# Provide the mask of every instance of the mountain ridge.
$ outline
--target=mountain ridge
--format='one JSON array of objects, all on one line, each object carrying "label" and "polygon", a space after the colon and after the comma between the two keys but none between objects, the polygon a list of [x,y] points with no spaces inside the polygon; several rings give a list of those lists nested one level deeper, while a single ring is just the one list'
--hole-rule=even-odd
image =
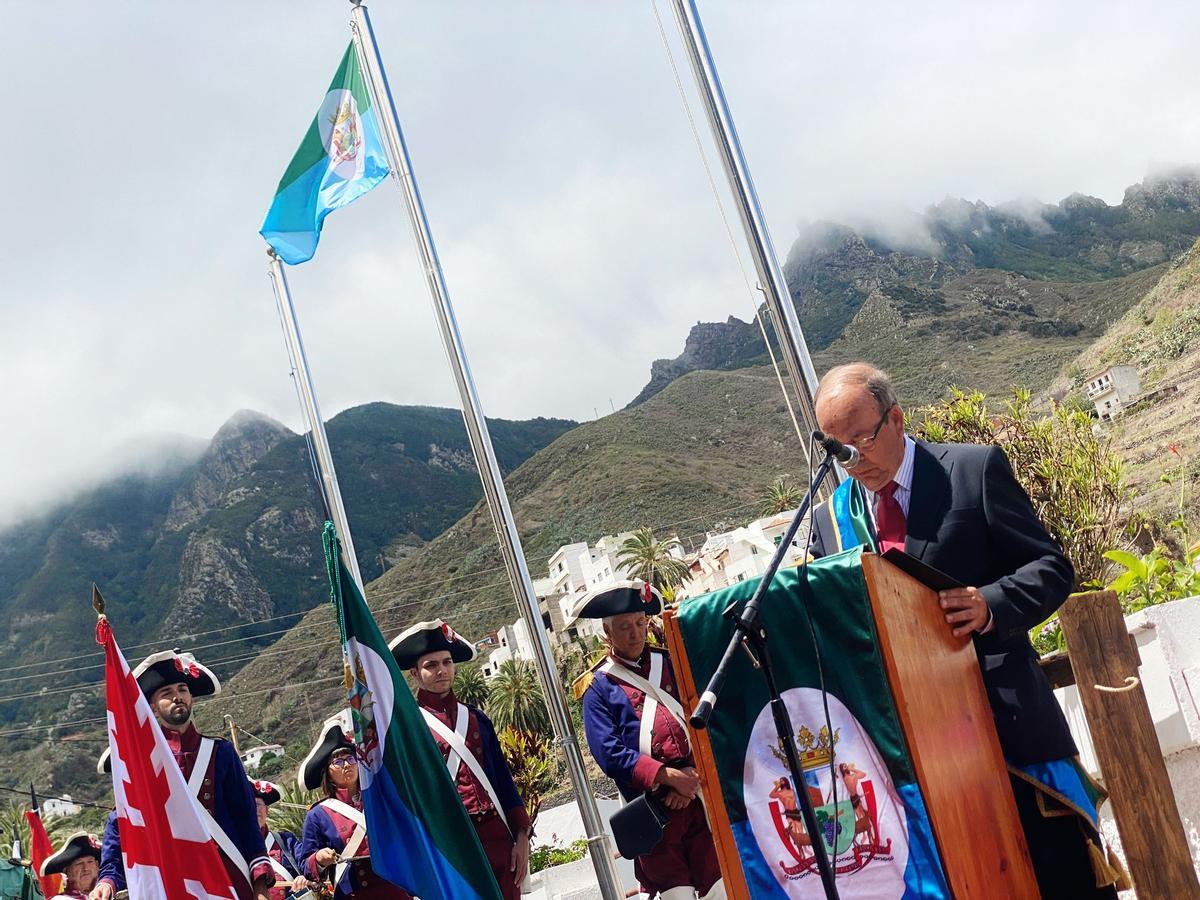
[{"label": "mountain ridge", "polygon": [[[783,269],[802,328],[817,368],[869,354],[846,351],[846,333],[866,305],[873,304],[857,325],[873,320],[877,329],[919,320],[911,339],[929,343],[930,353],[899,350],[901,367],[940,370],[955,332],[938,324],[949,303],[961,314],[946,318],[956,330],[969,318],[978,351],[997,357],[997,365],[967,366],[963,373],[988,393],[1008,390],[1012,370],[1009,331],[1020,328],[1040,342],[1038,388],[1107,324],[1088,314],[1085,306],[1100,297],[1107,320],[1121,315],[1155,276],[1133,277],[1166,264],[1200,237],[1200,167],[1186,166],[1149,177],[1127,188],[1119,205],[1075,193],[1052,205],[1029,200],[995,205],[949,197],[917,214],[850,225],[820,220],[803,228],[789,249]],[[641,403],[678,376],[700,368],[725,369],[769,361],[757,327],[732,317],[725,323],[696,323],[678,357],[653,361],[650,380],[630,405]],[[887,368],[892,350],[873,342],[870,355]],[[731,346],[722,348],[713,335],[731,336]],[[980,326],[1001,329],[993,335],[979,333]],[[947,385],[943,378],[929,385],[939,390]],[[919,401],[933,399],[930,391],[921,391]]]}]

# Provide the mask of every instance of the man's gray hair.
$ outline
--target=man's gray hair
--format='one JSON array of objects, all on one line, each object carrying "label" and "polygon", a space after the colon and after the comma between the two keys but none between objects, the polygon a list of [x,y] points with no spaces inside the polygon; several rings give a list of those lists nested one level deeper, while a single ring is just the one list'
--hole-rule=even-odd
[{"label": "man's gray hair", "polygon": [[855,362],[838,366],[828,371],[820,381],[814,402],[827,392],[848,387],[858,387],[866,390],[874,399],[881,415],[899,403],[894,385],[886,372],[866,362]]}]

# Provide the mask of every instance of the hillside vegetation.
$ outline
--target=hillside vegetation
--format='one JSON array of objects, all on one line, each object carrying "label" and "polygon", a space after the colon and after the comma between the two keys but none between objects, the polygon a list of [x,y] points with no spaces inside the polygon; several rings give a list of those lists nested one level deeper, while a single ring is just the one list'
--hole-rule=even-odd
[{"label": "hillside vegetation", "polygon": [[1131,364],[1138,368],[1143,393],[1163,392],[1139,404],[1105,427],[1116,450],[1125,461],[1125,472],[1139,510],[1168,519],[1176,517],[1182,500],[1184,513],[1195,533],[1200,533],[1200,512],[1194,499],[1200,489],[1200,242],[1168,268],[1159,282],[1100,338],[1074,359],[1053,387],[1056,395],[1071,391],[1075,402],[1087,403],[1082,387],[1086,379],[1108,365]]},{"label": "hillside vegetation", "polygon": [[[759,368],[727,372],[696,372],[679,379],[643,405],[572,429],[521,465],[506,481],[533,578],[545,574],[548,557],[562,543],[594,540],[603,534],[642,525],[698,543],[706,529],[753,519],[767,485],[782,472],[803,478],[805,463],[772,371]],[[368,586],[368,599],[388,636],[416,621],[440,615],[469,637],[477,637],[518,617],[487,510],[480,504],[444,533]],[[341,661],[332,614],[325,608],[309,614],[271,656],[251,662],[229,684],[229,697],[213,704],[208,716],[231,712],[252,731],[258,726],[284,743],[318,723],[339,704]]]},{"label": "hillside vegetation", "polygon": [[[51,730],[36,726],[93,719],[104,714],[99,683],[102,658],[94,642],[90,585],[98,582],[108,600],[110,617],[132,665],[149,652],[171,646],[195,647],[224,680],[328,596],[319,534],[324,515],[316,495],[304,439],[263,415],[242,411],[221,427],[203,454],[149,475],[131,474],[99,486],[37,518],[0,533],[0,611],[3,615],[0,668],[6,670],[6,689],[0,692],[0,730],[9,731],[0,760],[0,784],[12,773],[26,771],[18,780],[85,777],[102,736],[97,726]],[[476,504],[482,492],[459,411],[378,403],[349,410],[329,421],[328,430],[364,573],[380,573],[385,558],[397,559],[434,537]],[[500,463],[508,471],[575,423],[539,418],[529,422],[490,421]]]}]

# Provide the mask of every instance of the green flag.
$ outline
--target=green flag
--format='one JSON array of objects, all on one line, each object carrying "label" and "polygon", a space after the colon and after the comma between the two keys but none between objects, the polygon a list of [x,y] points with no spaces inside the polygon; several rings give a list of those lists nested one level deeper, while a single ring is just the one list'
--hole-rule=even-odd
[{"label": "green flag", "polygon": [[[823,896],[810,836],[798,816],[799,791],[806,791],[815,810],[822,840],[835,867],[842,898],[946,898],[949,892],[879,651],[858,548],[799,568],[780,570],[762,601],[762,616],[777,679],[792,721],[803,770],[803,784],[793,784],[771,714],[765,680],[740,653],[735,656],[708,730],[722,790],[752,898],[815,898]],[[758,586],[757,578],[682,604],[676,618],[697,685],[706,684],[728,644],[734,627],[721,613],[732,603],[745,604]],[[821,653],[818,664],[808,615]]]},{"label": "green flag", "polygon": [[360,784],[371,849],[371,865],[377,874],[425,900],[500,900],[500,892],[486,856],[441,755],[399,667],[353,579],[342,562],[333,524],[327,521],[324,534],[327,569],[342,637],[348,694],[358,750]]}]

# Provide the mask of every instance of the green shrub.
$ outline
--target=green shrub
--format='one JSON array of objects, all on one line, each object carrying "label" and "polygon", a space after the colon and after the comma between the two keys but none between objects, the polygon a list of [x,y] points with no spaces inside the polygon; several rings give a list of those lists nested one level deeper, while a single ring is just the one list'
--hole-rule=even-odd
[{"label": "green shrub", "polygon": [[566,848],[556,843],[539,847],[531,852],[529,862],[530,873],[535,873],[547,868],[576,861],[583,858],[587,853],[587,842],[583,839],[575,841]]},{"label": "green shrub", "polygon": [[[1016,476],[1029,495],[1037,514],[1074,566],[1077,591],[1101,588],[1115,561],[1105,552],[1121,545],[1129,529],[1122,512],[1129,495],[1122,482],[1120,462],[1105,439],[1094,433],[1092,417],[1075,405],[1057,405],[1049,416],[1040,417],[1032,411],[1029,391],[1017,389],[1001,410],[989,409],[982,393],[953,390],[949,399],[919,411],[915,435],[934,442],[948,441],[999,445],[1006,452]],[[1063,636],[1055,615],[1029,633],[1035,649],[1043,654],[1063,648]]]}]

